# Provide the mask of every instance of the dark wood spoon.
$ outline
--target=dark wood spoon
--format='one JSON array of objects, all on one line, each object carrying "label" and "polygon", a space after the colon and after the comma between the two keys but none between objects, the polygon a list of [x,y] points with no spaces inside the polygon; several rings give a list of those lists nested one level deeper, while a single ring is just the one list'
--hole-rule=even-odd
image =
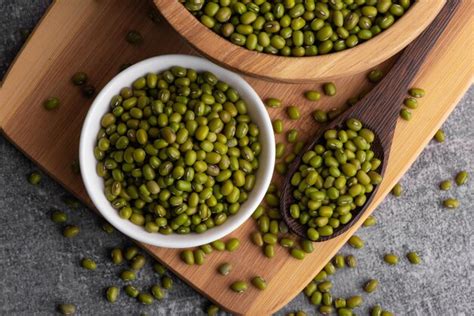
[{"label": "dark wood spoon", "polygon": [[[290,182],[291,177],[297,170],[301,162],[302,155],[317,144],[326,130],[339,128],[350,118],[356,118],[362,122],[364,126],[372,130],[376,136],[371,148],[374,152],[376,157],[382,161],[380,175],[385,173],[395,128],[403,100],[407,96],[407,91],[414,77],[427,56],[453,16],[461,0],[448,0],[438,15],[425,31],[406,48],[388,74],[364,97],[356,104],[347,110],[315,134],[312,142],[303,150],[289,167],[286,178],[284,179],[280,202],[281,212],[286,224],[296,235],[305,238],[307,227],[299,223],[299,221],[291,217],[289,210],[290,205],[294,202],[293,193],[293,188]],[[378,189],[378,184],[371,193],[364,206],[353,211],[353,216],[350,222],[334,230],[333,235],[319,238],[318,242],[331,239],[347,231],[361,216],[370,204]]]}]

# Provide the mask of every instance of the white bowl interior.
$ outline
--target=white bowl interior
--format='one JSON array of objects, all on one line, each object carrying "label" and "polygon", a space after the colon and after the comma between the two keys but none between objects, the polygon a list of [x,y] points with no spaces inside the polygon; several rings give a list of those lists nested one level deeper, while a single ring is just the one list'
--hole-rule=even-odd
[{"label": "white bowl interior", "polygon": [[[105,218],[109,222],[121,232],[138,241],[161,247],[178,248],[194,247],[219,239],[233,231],[249,218],[264,196],[272,177],[275,161],[275,144],[271,122],[267,112],[260,98],[250,85],[239,76],[202,58],[186,55],[163,55],[144,60],[124,70],[110,81],[97,96],[88,112],[82,128],[80,143],[80,161],[82,177],[87,191],[95,206]],[[109,111],[109,102],[114,95],[118,94],[121,88],[130,86],[135,79],[150,72],[159,72],[176,65],[191,68],[197,71],[209,71],[213,73],[221,80],[227,83],[239,92],[242,99],[246,101],[252,121],[256,123],[260,130],[259,139],[262,149],[259,159],[260,164],[256,174],[256,181],[254,189],[249,193],[248,200],[242,204],[238,213],[229,217],[225,223],[200,234],[193,233],[185,235],[174,234],[168,235],[146,232],[144,228],[119,217],[118,211],[114,209],[104,195],[104,188],[103,179],[96,174],[96,160],[92,151],[96,145],[96,136],[100,128],[100,121],[102,116]]]}]

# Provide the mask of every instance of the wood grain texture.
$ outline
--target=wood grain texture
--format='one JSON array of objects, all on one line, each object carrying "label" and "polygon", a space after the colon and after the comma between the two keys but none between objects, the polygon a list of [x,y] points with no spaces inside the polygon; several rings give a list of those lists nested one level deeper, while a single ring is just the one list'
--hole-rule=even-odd
[{"label": "wood grain texture", "polygon": [[330,80],[363,72],[381,63],[399,52],[421,33],[434,18],[446,0],[419,0],[408,10],[404,16],[391,27],[376,37],[351,49],[331,54],[311,57],[291,57],[275,56],[248,50],[233,44],[229,41],[210,30],[197,19],[180,3],[176,0],[153,0],[161,13],[175,30],[203,55],[224,66],[257,78],[285,82],[308,82],[322,80]]},{"label": "wood grain texture", "polygon": [[[0,92],[0,120],[3,132],[16,146],[65,187],[92,207],[85,193],[80,177],[71,172],[70,165],[77,157],[80,128],[91,101],[82,97],[79,90],[69,82],[71,75],[79,70],[86,71],[97,88],[101,87],[116,74],[122,63],[135,62],[145,58],[164,53],[194,53],[192,49],[164,23],[157,25],[147,18],[150,7],[146,1],[124,0],[68,0],[54,3],[10,70]],[[293,298],[339,249],[374,209],[413,162],[449,114],[472,81],[474,64],[472,54],[474,41],[472,31],[474,21],[473,2],[466,0],[414,80],[414,85],[423,87],[427,91],[411,122],[398,121],[385,178],[369,209],[348,232],[331,241],[315,244],[315,252],[302,261],[293,260],[283,248],[278,248],[276,257],[271,260],[264,257],[259,249],[251,244],[248,235],[255,228],[251,219],[231,235],[241,238],[241,248],[234,253],[214,252],[207,257],[205,265],[188,267],[179,260],[177,251],[141,245],[171,269],[186,282],[218,304],[235,314],[266,315],[277,310]],[[280,117],[285,120],[285,131],[295,126],[305,140],[318,128],[309,114],[316,108],[329,109],[343,106],[347,98],[370,90],[371,86],[362,74],[341,77],[335,80],[339,90],[336,97],[324,97],[318,102],[310,102],[303,99],[302,94],[305,90],[319,88],[319,84],[291,84],[273,83],[246,77],[262,98],[277,96],[284,100],[285,105],[299,104],[303,117],[297,122],[288,122],[283,109],[268,109],[272,118]],[[236,279],[246,279],[259,274],[268,281],[267,291],[259,292],[252,288],[244,294],[235,294],[228,289],[229,284]],[[146,41],[140,46],[131,46],[123,39],[129,29],[140,30]],[[40,103],[49,96],[58,96],[62,102],[60,109],[50,112],[45,111]],[[235,267],[234,273],[226,277],[219,276],[214,270],[224,261],[232,262]],[[391,59],[379,67],[387,70],[395,60]],[[282,141],[285,135],[278,135],[278,141]]]}]

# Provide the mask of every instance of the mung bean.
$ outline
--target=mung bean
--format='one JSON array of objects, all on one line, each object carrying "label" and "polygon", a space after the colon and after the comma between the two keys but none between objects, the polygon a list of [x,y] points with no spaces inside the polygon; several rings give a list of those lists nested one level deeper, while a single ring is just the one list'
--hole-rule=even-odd
[{"label": "mung bean", "polygon": [[345,261],[343,255],[337,254],[336,254],[333,259],[334,265],[337,268],[344,268],[345,264]]},{"label": "mung bean", "polygon": [[107,233],[108,234],[112,234],[115,230],[113,226],[106,222],[104,222],[101,227],[103,231]]},{"label": "mung bean", "polygon": [[71,80],[74,85],[80,86],[86,83],[88,79],[88,77],[86,73],[84,72],[77,72],[72,76]]},{"label": "mung bean", "polygon": [[400,117],[404,120],[408,121],[411,120],[412,116],[412,114],[409,110],[405,109],[401,109],[400,112]]},{"label": "mung bean", "polygon": [[215,240],[217,241],[213,241],[211,244],[214,248],[215,249],[218,251],[224,251],[226,246],[226,245],[223,241],[219,240]]},{"label": "mung bean", "polygon": [[301,260],[303,260],[305,256],[305,252],[303,250],[296,248],[292,248],[290,252],[291,256],[296,259]]},{"label": "mung bean", "polygon": [[380,305],[376,305],[371,309],[370,316],[381,316],[382,312],[382,309]]},{"label": "mung bean", "polygon": [[153,266],[153,270],[161,276],[162,276],[166,273],[166,269],[163,265],[159,263],[155,263]]},{"label": "mung bean", "polygon": [[134,246],[130,246],[132,247],[128,247],[125,251],[124,256],[127,260],[132,260],[138,253],[138,248]]},{"label": "mung bean", "polygon": [[368,80],[372,83],[377,83],[383,78],[384,74],[381,70],[377,69],[374,69],[370,71],[367,76]]},{"label": "mung bean", "polygon": [[408,108],[412,109],[416,109],[418,107],[418,103],[417,99],[413,98],[409,97],[411,98],[408,98],[404,99],[404,105]]},{"label": "mung bean", "polygon": [[391,191],[392,195],[396,196],[397,197],[401,196],[402,192],[402,187],[398,182],[392,189]]},{"label": "mung bean", "polygon": [[352,255],[347,255],[345,258],[346,263],[348,267],[353,268],[355,268],[357,266],[357,262],[356,258]]},{"label": "mung bean", "polygon": [[365,284],[363,289],[364,289],[365,292],[370,293],[374,292],[378,286],[378,280],[372,279]]},{"label": "mung bean", "polygon": [[458,172],[455,178],[455,181],[458,186],[465,184],[468,180],[469,174],[468,175],[467,171],[462,171]]},{"label": "mung bean", "polygon": [[313,113],[313,117],[316,122],[320,123],[324,123],[328,121],[328,117],[327,112],[326,112],[322,110],[315,110]]},{"label": "mung bean", "polygon": [[86,84],[81,87],[81,89],[82,95],[87,98],[92,98],[95,94],[95,87],[93,85],[89,84]]},{"label": "mung bean", "polygon": [[240,245],[240,242],[238,238],[230,238],[226,243],[226,250],[230,252],[232,252],[238,249]]},{"label": "mung bean", "polygon": [[444,191],[445,191],[449,190],[452,186],[452,184],[450,180],[446,180],[442,181],[439,185],[439,188]]},{"label": "mung bean", "polygon": [[407,259],[408,259],[411,264],[415,264],[415,265],[420,263],[421,261],[420,257],[419,256],[416,252],[410,252],[406,254]]},{"label": "mung bean", "polygon": [[374,226],[376,223],[376,219],[375,217],[371,215],[372,216],[366,217],[368,218],[364,221],[363,226],[366,227]]},{"label": "mung bean", "polygon": [[120,289],[118,287],[112,286],[113,287],[109,287],[106,291],[106,295],[107,301],[109,301],[111,303],[115,303],[120,293]]},{"label": "mung bean", "polygon": [[443,206],[447,208],[453,209],[454,208],[458,208],[460,204],[458,200],[454,198],[448,198],[443,201]]},{"label": "mung bean", "polygon": [[30,173],[28,177],[28,182],[33,185],[38,185],[41,181],[42,177],[40,173],[35,171],[35,172]]},{"label": "mung bean", "polygon": [[51,97],[44,101],[43,105],[46,110],[53,110],[59,107],[60,106],[60,102],[58,98],[56,97]]},{"label": "mung bean", "polygon": [[257,277],[252,278],[251,282],[253,286],[260,290],[265,290],[267,286],[267,284],[265,280],[261,277],[259,276],[255,276]]},{"label": "mung bean", "polygon": [[260,247],[263,246],[264,242],[263,243],[263,238],[261,233],[257,231],[256,231],[251,234],[251,239],[252,241],[255,245]]},{"label": "mung bean", "polygon": [[57,308],[58,312],[62,314],[63,315],[74,315],[76,312],[76,306],[73,304],[59,304]]},{"label": "mung bean", "polygon": [[267,100],[266,98],[265,105],[268,107],[273,108],[277,108],[281,106],[281,100],[276,98],[268,98]]},{"label": "mung bean", "polygon": [[333,311],[333,307],[329,305],[321,305],[319,308],[319,313],[321,313],[323,315],[330,315]]},{"label": "mung bean", "polygon": [[234,292],[238,293],[242,293],[246,291],[248,287],[247,283],[244,281],[236,281],[231,284],[231,288]]},{"label": "mung bean", "polygon": [[279,242],[282,247],[286,248],[290,248],[294,246],[294,241],[292,239],[286,238],[281,238]]},{"label": "mung bean", "polygon": [[357,296],[353,296],[347,299],[346,300],[346,305],[347,307],[352,309],[358,307],[362,304],[363,300],[361,296],[355,295]]},{"label": "mung bean", "polygon": [[200,265],[204,264],[205,258],[205,254],[203,250],[199,249],[192,251],[193,255],[195,264]]},{"label": "mung bean", "polygon": [[286,112],[288,116],[289,119],[294,120],[298,120],[300,117],[300,113],[298,107],[294,106],[288,106],[286,110]]},{"label": "mung bean", "polygon": [[301,246],[302,250],[306,253],[312,253],[314,251],[313,242],[310,240],[305,239],[301,241]]},{"label": "mung bean", "polygon": [[336,298],[334,301],[334,307],[338,309],[343,308],[347,307],[346,306],[346,300],[343,298]]},{"label": "mung bean", "polygon": [[360,249],[364,247],[364,243],[362,239],[359,237],[355,235],[354,235],[349,238],[348,243],[350,246],[356,249]]},{"label": "mung bean", "polygon": [[304,95],[307,100],[312,101],[317,101],[319,100],[321,96],[320,92],[313,90],[308,90],[310,91],[306,91]]},{"label": "mung bean", "polygon": [[187,249],[181,252],[181,258],[185,263],[189,265],[193,265],[195,263],[193,251],[188,249]]},{"label": "mung bean", "polygon": [[445,141],[445,132],[441,129],[440,129],[435,133],[434,138],[437,142],[442,143]]},{"label": "mung bean", "polygon": [[85,258],[81,260],[81,266],[86,269],[89,270],[96,270],[97,266],[96,262],[89,258]]},{"label": "mung bean", "polygon": [[156,284],[151,287],[150,291],[153,297],[158,300],[162,300],[164,297],[165,296],[163,291],[161,287],[157,284]]},{"label": "mung bean", "polygon": [[200,249],[206,254],[210,254],[213,250],[213,249],[212,245],[208,244],[206,244],[201,246],[200,245]]},{"label": "mung bean", "polygon": [[295,129],[291,129],[287,134],[287,139],[288,143],[295,143],[298,139],[298,131]]},{"label": "mung bean", "polygon": [[58,210],[55,210],[51,215],[51,220],[56,223],[63,223],[67,221],[67,217],[68,218],[66,213]]},{"label": "mung bean", "polygon": [[273,129],[276,134],[279,134],[283,132],[283,121],[281,119],[277,119],[272,122],[273,126]]},{"label": "mung bean", "polygon": [[130,270],[123,270],[120,275],[120,278],[124,281],[132,281],[136,279],[136,275],[134,271]]},{"label": "mung bean", "polygon": [[135,287],[131,285],[126,285],[124,288],[125,293],[130,297],[135,298],[139,295],[139,290]]},{"label": "mung bean", "polygon": [[207,311],[206,311],[208,316],[217,316],[217,315],[219,311],[219,307],[215,305],[211,304],[207,309]]},{"label": "mung bean", "polygon": [[127,33],[126,37],[126,41],[131,44],[133,45],[137,45],[142,43],[143,42],[143,38],[141,34],[137,31],[135,30],[131,30]]},{"label": "mung bean", "polygon": [[420,98],[424,96],[425,95],[425,91],[423,89],[419,88],[410,88],[408,92],[410,96],[414,97],[415,98]]},{"label": "mung bean", "polygon": [[139,254],[135,255],[131,261],[130,266],[133,270],[137,271],[141,269],[145,265],[146,261],[145,257],[143,255]]},{"label": "mung bean", "polygon": [[147,293],[141,292],[137,297],[138,301],[143,304],[146,305],[151,305],[153,302],[153,296]]},{"label": "mung bean", "polygon": [[230,263],[224,262],[226,263],[221,264],[218,268],[219,273],[224,276],[229,274],[232,270],[232,265]]},{"label": "mung bean", "polygon": [[63,236],[67,238],[72,238],[78,235],[80,231],[80,229],[78,226],[74,225],[69,225],[65,227],[63,231]]},{"label": "mung bean", "polygon": [[394,255],[396,254],[389,253],[385,255],[384,256],[384,261],[387,263],[391,265],[396,265],[398,262],[398,256]]},{"label": "mung bean", "polygon": [[264,255],[268,258],[273,258],[275,254],[275,249],[274,245],[268,244],[264,246]]},{"label": "mung bean", "polygon": [[330,96],[335,96],[336,94],[336,86],[333,82],[323,83],[323,90],[325,94],[325,95]]},{"label": "mung bean", "polygon": [[163,288],[168,290],[172,288],[173,284],[173,280],[169,277],[168,276],[164,276],[161,281],[162,286]]}]

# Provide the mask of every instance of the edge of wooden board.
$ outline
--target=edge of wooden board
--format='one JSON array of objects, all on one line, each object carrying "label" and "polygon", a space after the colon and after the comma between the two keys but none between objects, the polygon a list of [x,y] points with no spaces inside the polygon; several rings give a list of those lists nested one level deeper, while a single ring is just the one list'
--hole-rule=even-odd
[{"label": "edge of wooden board", "polygon": [[[42,16],[38,21],[33,29],[20,48],[18,52],[13,59],[6,71],[0,83],[0,101],[2,100],[2,89],[3,85],[14,66],[17,61],[26,49],[30,40],[34,35],[36,31],[41,24],[48,16],[54,4],[55,3],[51,3],[47,8]],[[2,107],[0,102],[0,132],[1,132],[4,124],[9,118],[11,111],[4,106]],[[14,108],[10,109],[13,110]]]},{"label": "edge of wooden board", "polygon": [[[472,62],[466,66],[466,59],[462,58],[467,49],[463,46],[449,51],[445,48],[452,40],[463,41],[462,32],[467,33],[471,24],[474,16],[464,13],[463,18],[451,23],[456,23],[458,32],[442,43],[445,45],[438,44],[438,54],[445,59],[434,64],[441,74],[435,78],[429,78],[430,72],[434,71],[431,67],[425,66],[420,72],[415,82],[425,88],[428,93],[424,100],[430,100],[430,91],[435,91],[439,86],[443,86],[443,81],[453,75],[455,69],[464,74],[455,84],[455,89],[451,88],[444,95],[444,99],[433,100],[430,104],[423,100],[421,107],[428,106],[434,106],[434,111],[414,111],[414,116],[411,122],[400,121],[395,132],[394,148],[403,146],[401,139],[412,136],[413,131],[405,127],[416,126],[421,129],[426,124],[430,126],[414,137],[418,139],[417,146],[411,144],[413,155],[406,159],[402,156],[391,155],[386,177],[370,208],[358,222],[346,233],[331,241],[315,244],[316,251],[312,255],[316,257],[318,252],[325,252],[327,261],[333,256],[344,243],[389,191],[392,187],[415,160],[438,128],[453,109],[472,81]],[[317,266],[313,266],[314,270],[306,273],[305,279],[298,283],[299,288],[292,288],[291,293],[284,297],[279,297],[276,301],[272,294],[272,286],[271,281],[266,292],[258,293],[259,297],[248,306],[228,307],[226,303],[221,303],[222,297],[210,298],[215,302],[232,312],[240,314],[244,313],[253,314],[269,313],[278,309],[294,297],[324,265],[326,262],[320,261]],[[189,272],[198,267],[188,267],[181,263],[175,265],[177,254],[177,250],[158,249],[148,245],[141,245],[146,249],[156,258],[161,261],[160,256],[165,255],[173,256],[172,260],[167,259],[163,262],[183,280],[204,295],[212,297],[212,292],[202,290],[196,282],[196,279],[188,279],[197,271]],[[304,266],[299,262],[292,261],[291,266],[286,259],[281,265],[283,271],[277,275],[275,279],[280,279],[292,270]],[[4,135],[21,151],[29,158],[33,160],[27,149],[17,145],[14,140],[9,137],[8,130],[3,130]],[[53,174],[51,177],[78,196],[82,194]],[[272,310],[262,310],[263,302],[268,302],[266,306],[270,306]],[[390,171],[390,165],[401,165],[396,171]],[[16,59],[20,61],[20,56],[27,49],[26,45]],[[46,173],[50,174],[43,164],[38,164]],[[87,205],[91,206],[89,199],[81,198]],[[452,63],[459,64],[458,68],[448,67]],[[467,11],[473,8],[472,4],[464,3],[464,7],[470,5]],[[48,14],[52,6],[61,2],[55,2],[48,10]],[[472,35],[468,34],[471,38],[469,42],[472,46]],[[436,110],[443,111],[438,116]],[[433,57],[427,59],[428,65]],[[436,107],[444,101],[445,105]],[[245,78],[250,82],[255,79]],[[13,69],[14,63],[9,69]],[[425,137],[419,137],[422,133]],[[238,301],[238,295],[234,299]],[[45,20],[46,14],[41,21]]]}]

